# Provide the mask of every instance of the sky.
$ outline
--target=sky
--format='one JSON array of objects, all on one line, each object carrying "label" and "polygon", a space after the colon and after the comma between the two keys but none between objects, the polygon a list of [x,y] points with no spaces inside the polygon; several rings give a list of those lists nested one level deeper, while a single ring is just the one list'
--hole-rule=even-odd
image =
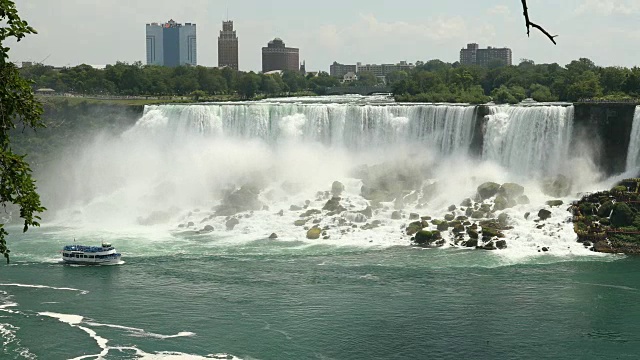
[{"label": "sky", "polygon": [[198,65],[217,66],[217,38],[226,17],[233,21],[239,38],[240,70],[261,70],[261,48],[275,37],[283,38],[287,46],[300,48],[301,61],[306,61],[308,71],[317,70],[328,71],[333,61],[348,64],[359,62],[370,64],[425,61],[436,58],[450,63],[459,60],[459,50],[473,41],[481,46],[508,47],[512,49],[514,62],[529,58],[537,63],[557,63],[564,65],[575,59],[586,57],[603,66],[640,66],[640,0],[529,0],[530,18],[553,34],[558,34],[558,45],[553,45],[544,35],[534,30],[527,39],[520,0],[350,0],[297,1],[291,0],[188,0],[14,0],[22,18],[39,32],[16,43],[9,42],[11,61],[33,61],[58,66],[74,66],[79,64],[102,65],[124,62],[145,61],[145,23],[165,22],[171,19],[181,23],[197,23]]}]

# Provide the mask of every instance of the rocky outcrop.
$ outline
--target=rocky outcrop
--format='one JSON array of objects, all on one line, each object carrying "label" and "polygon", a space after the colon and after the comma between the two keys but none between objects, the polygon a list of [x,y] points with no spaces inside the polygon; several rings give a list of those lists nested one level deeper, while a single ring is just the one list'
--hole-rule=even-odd
[{"label": "rocky outcrop", "polygon": [[263,209],[263,204],[258,199],[260,192],[259,188],[249,185],[245,185],[239,189],[228,192],[224,196],[221,204],[216,208],[215,215],[218,216],[232,216],[245,211],[257,211]]},{"label": "rocky outcrop", "polygon": [[[636,192],[629,192],[616,187],[610,191],[605,191],[587,195],[570,208],[573,214],[574,229],[578,237],[578,241],[588,246],[593,245],[592,250],[597,252],[612,253],[640,254],[640,194]],[[640,184],[640,179],[627,179],[622,182],[625,186],[625,190],[632,188],[636,190]],[[630,188],[629,183],[636,184]]]}]

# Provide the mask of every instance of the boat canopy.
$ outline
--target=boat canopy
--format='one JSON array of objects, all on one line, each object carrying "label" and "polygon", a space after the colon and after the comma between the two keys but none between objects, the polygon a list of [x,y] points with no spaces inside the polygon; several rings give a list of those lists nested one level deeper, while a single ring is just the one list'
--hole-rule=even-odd
[{"label": "boat canopy", "polygon": [[87,253],[94,253],[103,252],[114,249],[113,247],[99,247],[93,246],[73,245],[66,245],[63,250],[66,251],[79,251]]}]

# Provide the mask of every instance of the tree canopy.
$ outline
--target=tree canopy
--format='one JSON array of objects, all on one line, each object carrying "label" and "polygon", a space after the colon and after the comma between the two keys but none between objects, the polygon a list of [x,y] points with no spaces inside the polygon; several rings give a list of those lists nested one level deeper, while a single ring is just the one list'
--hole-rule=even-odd
[{"label": "tree canopy", "polygon": [[[13,38],[19,41],[27,35],[37,32],[20,18],[13,1],[7,0],[0,0],[0,21],[3,25],[0,29],[0,81],[3,85],[0,89],[0,120],[2,124],[0,131],[0,203],[6,211],[12,204],[19,209],[19,216],[24,220],[23,231],[27,231],[30,226],[39,226],[40,217],[36,214],[43,212],[45,208],[41,205],[29,164],[25,161],[25,156],[16,154],[12,151],[10,141],[9,132],[20,124],[26,127],[37,128],[43,126],[41,119],[42,108],[40,104],[35,98],[29,82],[21,77],[17,67],[12,63],[8,61],[9,48],[3,45],[7,39]],[[4,227],[5,224],[0,224],[0,253],[9,261],[9,251],[5,238],[8,233]]]}]

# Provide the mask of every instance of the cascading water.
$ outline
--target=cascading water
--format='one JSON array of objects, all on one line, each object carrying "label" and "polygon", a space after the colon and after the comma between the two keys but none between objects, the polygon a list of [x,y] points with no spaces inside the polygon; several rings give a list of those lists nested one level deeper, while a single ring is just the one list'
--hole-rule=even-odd
[{"label": "cascading water", "polygon": [[[306,241],[306,233],[293,222],[304,220],[323,228],[323,244],[342,245],[406,245],[411,242],[403,229],[411,213],[437,218],[470,216],[468,210],[477,211],[483,201],[475,202],[476,208],[448,210],[475,196],[477,187],[484,182],[521,182],[531,203],[504,210],[513,220],[516,241],[507,251],[530,254],[544,244],[571,251],[575,247],[572,227],[565,223],[566,209],[553,209],[557,222],[553,231],[533,229],[532,219],[524,221],[523,213],[536,214],[549,198],[539,192],[539,185],[533,178],[550,174],[562,166],[570,138],[574,107],[550,106],[521,107],[491,106],[484,134],[475,134],[479,120],[475,106],[346,102],[335,102],[322,98],[315,102],[265,102],[147,106],[141,119],[120,137],[99,137],[62,165],[64,178],[48,177],[49,181],[58,182],[51,192],[67,194],[64,204],[48,206],[59,211],[64,226],[81,226],[90,232],[116,228],[132,233],[149,229],[173,236],[205,236],[204,226],[215,229],[210,236],[236,244],[264,237],[275,231],[282,238]],[[344,184],[341,203],[345,210],[332,215],[322,210],[333,195],[328,191],[336,180]],[[475,141],[484,136],[483,154],[469,154]],[[239,221],[237,226],[227,224],[230,216]],[[404,218],[391,214],[396,210],[404,211]],[[498,216],[495,210],[482,215]]]},{"label": "cascading water", "polygon": [[640,167],[640,106],[635,108],[635,112],[632,129],[630,137],[630,142],[628,151],[627,156],[627,161],[626,168],[627,172],[633,171],[637,171]]},{"label": "cascading water", "polygon": [[518,174],[527,175],[548,175],[558,171],[567,158],[572,131],[574,110],[574,106],[491,106],[484,140],[483,159],[493,161]]},{"label": "cascading water", "polygon": [[138,135],[149,132],[170,134],[176,138],[195,133],[230,138],[258,139],[273,145],[286,140],[317,142],[329,147],[342,147],[352,150],[360,150],[396,144],[419,143],[429,145],[442,154],[464,153],[469,150],[475,123],[475,107],[470,106],[424,105],[406,106],[392,105],[314,104],[289,104],[253,103],[248,104],[172,105],[146,107],[144,116],[132,131]]}]

